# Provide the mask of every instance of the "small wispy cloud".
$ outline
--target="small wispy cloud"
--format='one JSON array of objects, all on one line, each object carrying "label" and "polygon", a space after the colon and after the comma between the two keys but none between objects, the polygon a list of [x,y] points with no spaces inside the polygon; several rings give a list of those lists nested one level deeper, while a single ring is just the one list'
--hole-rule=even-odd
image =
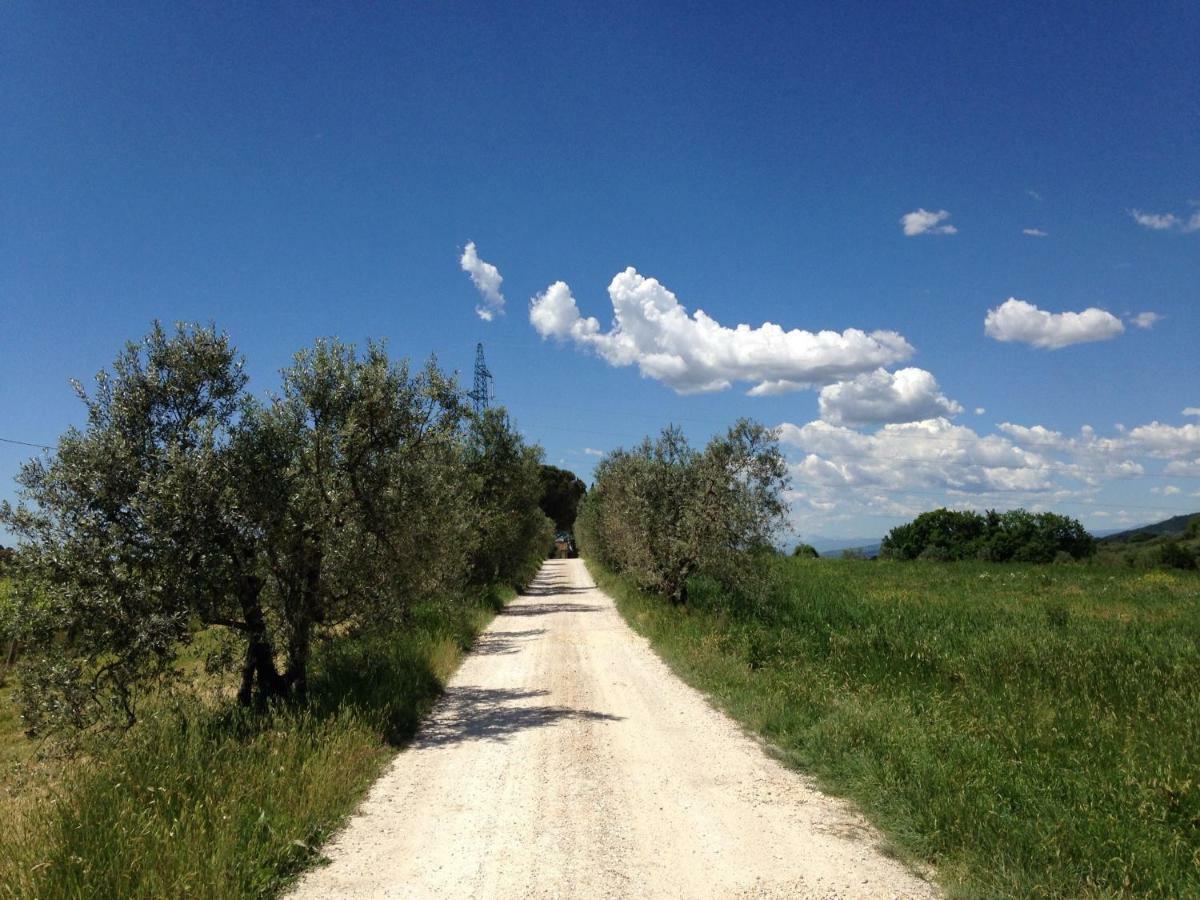
[{"label": "small wispy cloud", "polygon": [[1022,228],[1022,233],[1027,236],[1040,237],[1047,237],[1048,233],[1042,229],[1036,228]]},{"label": "small wispy cloud", "polygon": [[604,451],[594,448],[589,447],[585,447],[582,452],[586,455],[601,457],[604,455]]},{"label": "small wispy cloud", "polygon": [[976,407],[974,411],[976,415],[983,415],[986,413],[986,409],[983,407]]},{"label": "small wispy cloud", "polygon": [[482,320],[491,322],[495,316],[504,312],[505,299],[501,291],[501,286],[503,279],[496,266],[479,258],[474,241],[467,243],[460,259],[460,266],[469,276],[483,299],[482,303],[476,306],[475,311]]},{"label": "small wispy cloud", "polygon": [[1174,485],[1166,485],[1164,486],[1151,488],[1151,493],[1163,496],[1170,496],[1179,494],[1181,492],[1180,488]]},{"label": "small wispy cloud", "polygon": [[1142,329],[1149,329],[1164,318],[1162,315],[1151,311],[1146,311],[1128,317],[1128,321],[1136,327]]},{"label": "small wispy cloud", "polygon": [[1182,415],[1189,416],[1200,417],[1200,407],[1187,407],[1182,410]]},{"label": "small wispy cloud", "polygon": [[1180,217],[1173,213],[1151,213],[1131,208],[1129,212],[1135,222],[1143,227],[1155,231],[1173,231],[1181,233],[1188,233],[1200,231],[1200,210],[1195,211],[1190,217]]},{"label": "small wispy cloud", "polygon": [[1026,194],[1034,200],[1038,202],[1042,202],[1043,198],[1037,191],[1030,189],[1026,191]]},{"label": "small wispy cloud", "polygon": [[910,237],[925,234],[944,234],[949,235],[957,233],[957,228],[951,224],[941,224],[951,216],[947,210],[931,211],[920,208],[903,216],[900,220],[905,235]]}]

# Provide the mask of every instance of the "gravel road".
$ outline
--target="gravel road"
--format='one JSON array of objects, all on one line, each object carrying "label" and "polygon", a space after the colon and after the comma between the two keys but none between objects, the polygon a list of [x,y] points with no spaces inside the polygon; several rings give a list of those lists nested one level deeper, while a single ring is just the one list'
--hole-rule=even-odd
[{"label": "gravel road", "polygon": [[528,592],[499,615],[461,667],[411,747],[397,757],[344,830],[324,849],[332,862],[307,874],[293,896],[304,898],[353,897],[935,897],[935,889],[878,850],[878,836],[845,804],[819,793],[809,780],[782,767],[698,693],[680,682],[620,617],[610,597],[596,589],[581,560],[549,560]]}]

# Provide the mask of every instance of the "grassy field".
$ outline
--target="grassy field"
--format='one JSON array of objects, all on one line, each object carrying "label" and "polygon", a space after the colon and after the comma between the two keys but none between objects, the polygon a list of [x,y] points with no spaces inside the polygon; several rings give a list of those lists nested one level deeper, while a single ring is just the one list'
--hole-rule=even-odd
[{"label": "grassy field", "polygon": [[[6,783],[6,775],[29,759],[33,752],[32,744],[23,737],[18,711],[12,702],[13,688],[11,676],[5,684],[5,664],[9,644],[4,632],[4,626],[8,589],[8,580],[0,576],[0,787]],[[3,792],[0,790],[0,809],[3,809]]]},{"label": "grassy field", "polygon": [[734,602],[703,580],[693,584],[691,609],[675,609],[590,564],[599,582],[618,598],[621,610],[684,679],[711,695],[729,713],[770,740],[788,762],[815,774],[827,789],[853,799],[906,857],[931,863],[952,897],[1200,897],[1200,575],[1067,566],[780,560],[773,562],[767,599],[754,605]]},{"label": "grassy field", "polygon": [[368,641],[345,640],[326,649],[316,658],[309,710],[247,717],[223,704],[194,699],[162,708],[98,758],[51,769],[48,777],[30,779],[29,749],[8,703],[0,714],[0,753],[8,756],[9,769],[0,773],[0,819],[0,897],[255,897],[274,894],[320,855],[315,848],[338,826],[416,726],[471,643],[499,607],[499,597],[473,603],[419,607],[404,633]]}]

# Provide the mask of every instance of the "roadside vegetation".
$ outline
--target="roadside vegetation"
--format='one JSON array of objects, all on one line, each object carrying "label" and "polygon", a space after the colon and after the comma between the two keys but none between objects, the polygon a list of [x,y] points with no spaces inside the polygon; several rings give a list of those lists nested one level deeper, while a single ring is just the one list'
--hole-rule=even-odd
[{"label": "roadside vegetation", "polygon": [[1098,543],[1098,561],[1107,565],[1120,565],[1132,568],[1165,568],[1193,571],[1200,569],[1200,513],[1189,516],[1178,516],[1160,523],[1103,538]]},{"label": "roadside vegetation", "polygon": [[576,528],[579,539],[592,555],[632,578],[642,589],[656,593],[673,605],[687,605],[691,577],[702,572],[731,589],[753,583],[756,575],[755,555],[771,552],[771,539],[783,524],[787,508],[781,496],[787,483],[786,466],[772,431],[743,418],[724,434],[714,437],[702,451],[691,446],[681,430],[671,426],[632,450],[618,449],[603,457],[596,467],[593,488],[580,507]]},{"label": "roadside vegetation", "polygon": [[[54,452],[30,461],[20,473],[20,504],[0,510],[0,521],[19,538],[0,627],[20,651],[9,682],[22,716],[1,718],[0,752],[17,745],[0,799],[0,893],[21,896],[258,896],[276,890],[305,865],[416,726],[464,651],[505,599],[536,572],[551,543],[554,525],[542,512],[542,451],[526,444],[500,409],[471,415],[458,388],[432,361],[418,370],[390,360],[380,344],[361,351],[336,341],[319,341],[284,371],[280,395],[259,401],[248,393],[242,362],[226,336],[206,327],[155,328],[142,341],[130,343],[90,391],[76,387],[88,411],[87,427],[64,434]],[[32,747],[44,761],[32,767],[21,758]]]},{"label": "roadside vegetation", "polygon": [[[753,532],[725,552],[739,552],[743,564],[707,570],[701,553],[683,592],[663,590],[648,577],[642,557],[625,550],[624,518],[604,509],[614,496],[632,508],[651,497],[619,453],[603,461],[581,512],[581,549],[598,583],[616,597],[623,613],[680,675],[773,745],[786,761],[816,775],[827,790],[852,798],[906,859],[933,865],[937,880],[957,897],[1171,897],[1200,895],[1200,605],[1200,575],[1184,571],[1146,571],[1075,562],[1062,565],[977,561],[822,560],[764,552]],[[1069,523],[1050,521],[1051,531],[1076,537]],[[673,538],[668,530],[641,535],[653,543]],[[703,506],[707,491],[699,490],[687,502]],[[730,488],[751,501],[741,481]],[[764,523],[775,508],[764,504]]]},{"label": "roadside vegetation", "polygon": [[912,522],[893,528],[881,543],[880,556],[900,560],[980,560],[994,562],[1068,562],[1089,558],[1096,553],[1096,542],[1078,520],[1052,513],[1032,513],[1022,509],[999,512],[990,509],[984,514],[943,508],[918,515]]}]

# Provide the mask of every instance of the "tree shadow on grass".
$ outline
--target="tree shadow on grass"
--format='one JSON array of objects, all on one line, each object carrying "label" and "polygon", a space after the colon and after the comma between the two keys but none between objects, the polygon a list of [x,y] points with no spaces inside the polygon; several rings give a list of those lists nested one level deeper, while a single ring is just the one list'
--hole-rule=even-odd
[{"label": "tree shadow on grass", "polygon": [[599,722],[620,721],[624,717],[588,710],[583,710],[557,705],[530,705],[529,701],[548,695],[546,690],[493,689],[474,686],[465,686],[449,689],[428,720],[412,742],[414,748],[440,747],[470,741],[504,741],[516,733],[568,721],[590,721]]}]

